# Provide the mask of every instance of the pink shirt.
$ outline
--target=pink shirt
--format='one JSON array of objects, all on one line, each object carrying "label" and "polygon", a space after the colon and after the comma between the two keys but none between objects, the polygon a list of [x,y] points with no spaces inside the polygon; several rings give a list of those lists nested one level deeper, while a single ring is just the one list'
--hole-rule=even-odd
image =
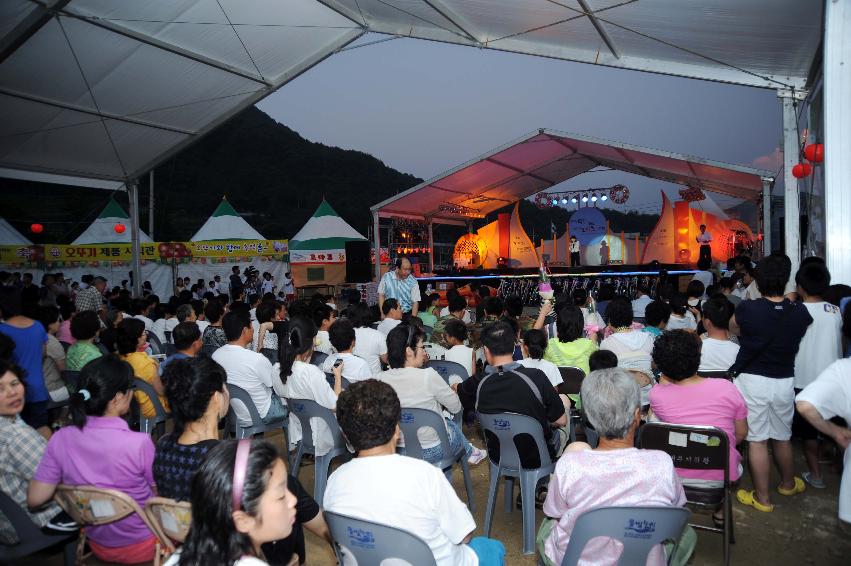
[{"label": "pink shirt", "polygon": [[[48,443],[41,462],[32,478],[46,484],[91,485],[96,487],[117,489],[129,495],[142,507],[153,494],[154,482],[152,468],[155,450],[151,437],[147,434],[131,431],[123,419],[116,417],[102,417],[88,416],[86,425],[82,430],[75,426],[66,426],[54,433]],[[150,538],[152,534],[139,517],[134,514],[119,521],[105,525],[87,528],[87,535],[98,544],[114,548],[138,543]]]},{"label": "pink shirt", "polygon": [[[596,508],[610,506],[684,506],[686,499],[680,481],[674,469],[670,456],[660,451],[630,448],[607,451],[591,450],[564,453],[557,463],[549,485],[549,489],[543,510],[546,515],[558,520],[545,544],[545,553],[556,565],[561,563],[572,531],[578,518],[582,513]],[[616,566],[623,547],[621,542],[599,536],[587,543],[578,564],[582,566]],[[659,545],[650,552],[647,565],[663,566],[665,562],[663,549]]]},{"label": "pink shirt", "polygon": [[56,334],[56,338],[61,342],[64,342],[71,345],[75,343],[76,339],[71,335],[70,326],[70,320],[64,320],[60,325],[59,329]]},{"label": "pink shirt", "polygon": [[[732,382],[718,378],[708,378],[695,385],[681,385],[670,383],[660,383],[651,389],[649,396],[652,411],[660,421],[673,424],[712,426],[720,428],[727,434],[730,452],[729,462],[731,482],[739,478],[740,455],[735,446],[735,420],[747,419],[747,407],[741,394]],[[684,478],[714,480],[724,480],[722,471],[705,470],[677,469],[678,473]]]}]

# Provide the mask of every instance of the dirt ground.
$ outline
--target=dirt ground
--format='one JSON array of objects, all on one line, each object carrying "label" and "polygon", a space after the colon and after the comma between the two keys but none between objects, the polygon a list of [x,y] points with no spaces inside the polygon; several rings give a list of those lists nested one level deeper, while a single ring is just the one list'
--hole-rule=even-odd
[{"label": "dirt ground", "polygon": [[[731,564],[801,565],[810,564],[822,566],[851,564],[851,525],[843,524],[837,518],[837,503],[840,476],[837,469],[830,463],[823,466],[827,488],[820,490],[810,488],[804,493],[788,499],[775,493],[773,500],[776,506],[774,513],[762,513],[733,501],[736,541],[731,550]],[[491,536],[502,541],[506,548],[506,564],[510,566],[535,566],[536,556],[522,554],[522,522],[520,510],[504,513],[502,506],[502,490],[500,485]],[[694,566],[714,566],[723,564],[722,536],[718,534],[698,531],[698,542],[690,563]],[[483,535],[484,512],[487,500],[488,466],[485,461],[471,469],[476,510],[474,516],[478,527],[473,536]],[[333,552],[325,542],[307,532],[307,564],[311,566],[332,566],[336,564]],[[41,555],[16,563],[37,566],[58,566],[62,564],[61,555],[46,556]],[[301,482],[310,493],[313,488],[313,465],[302,465],[298,475]],[[453,475],[453,484],[460,498],[466,502],[462,476],[459,469]],[[709,515],[701,511],[695,511],[690,522],[712,523]],[[800,446],[795,446],[795,453],[798,472],[806,470]],[[282,440],[280,435],[273,435],[268,439],[278,445]],[[747,472],[741,486],[750,489],[750,484]],[[538,525],[543,518],[543,513],[538,509],[536,520]],[[473,431],[465,430],[469,438],[475,438]],[[96,560],[90,560],[88,564],[103,564]]]}]

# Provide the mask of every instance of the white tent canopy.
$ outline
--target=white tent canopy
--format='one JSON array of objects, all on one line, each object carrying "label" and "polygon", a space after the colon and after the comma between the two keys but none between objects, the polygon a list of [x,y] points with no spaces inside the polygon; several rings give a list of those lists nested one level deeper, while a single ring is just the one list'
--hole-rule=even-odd
[{"label": "white tent canopy", "polygon": [[316,262],[315,258],[311,260],[311,254],[333,255],[335,262],[345,262],[345,242],[355,240],[366,240],[362,235],[338,215],[328,202],[324,200],[307,222],[289,242],[290,259],[291,263]]},{"label": "white tent canopy", "polygon": [[191,241],[234,240],[264,240],[266,239],[242,217],[224,197],[210,217],[192,237]]},{"label": "white tent canopy", "polygon": [[[111,199],[101,213],[83,233],[74,240],[72,244],[112,244],[119,243],[128,245],[131,241],[131,235],[128,223],[129,217],[119,204]],[[140,230],[140,242],[152,242],[151,238]],[[125,228],[123,232],[116,232],[115,228],[117,224],[122,224]]]},{"label": "white tent canopy", "polygon": [[4,218],[0,217],[0,245],[31,245],[32,242],[24,236],[10,224]]}]

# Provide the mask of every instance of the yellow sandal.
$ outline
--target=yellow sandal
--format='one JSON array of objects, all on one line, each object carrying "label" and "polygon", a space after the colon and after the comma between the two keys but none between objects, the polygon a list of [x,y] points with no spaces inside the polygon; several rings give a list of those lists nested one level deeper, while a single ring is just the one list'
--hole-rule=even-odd
[{"label": "yellow sandal", "polygon": [[759,511],[768,513],[774,510],[774,504],[766,505],[762,504],[756,499],[754,491],[748,491],[741,489],[737,491],[737,498],[740,503],[753,507]]},{"label": "yellow sandal", "polygon": [[803,492],[806,490],[806,485],[802,479],[796,476],[794,479],[794,487],[789,489],[785,489],[778,485],[777,490],[778,493],[784,496],[793,496]]}]

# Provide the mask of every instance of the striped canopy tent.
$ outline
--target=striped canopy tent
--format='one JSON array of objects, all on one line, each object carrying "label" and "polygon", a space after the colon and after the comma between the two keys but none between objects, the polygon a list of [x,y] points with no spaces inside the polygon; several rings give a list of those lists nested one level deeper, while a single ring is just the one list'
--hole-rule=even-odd
[{"label": "striped canopy tent", "polygon": [[33,243],[24,236],[10,224],[4,218],[0,217],[0,245],[30,245]]},{"label": "striped canopy tent", "polygon": [[335,285],[345,281],[345,242],[350,241],[367,240],[339,215],[324,198],[320,205],[305,225],[289,242],[290,259],[293,279],[298,287],[309,285]]},{"label": "striped canopy tent", "polygon": [[[100,214],[85,231],[72,242],[73,245],[84,244],[131,244],[130,218],[128,214],[113,198],[107,205]],[[152,242],[151,238],[147,234],[140,230],[140,242]],[[115,229],[118,223],[125,227],[121,233]]]},{"label": "striped canopy tent", "polygon": [[239,240],[265,240],[266,238],[250,225],[233,207],[224,196],[220,203],[211,216],[192,237],[191,241]]}]

